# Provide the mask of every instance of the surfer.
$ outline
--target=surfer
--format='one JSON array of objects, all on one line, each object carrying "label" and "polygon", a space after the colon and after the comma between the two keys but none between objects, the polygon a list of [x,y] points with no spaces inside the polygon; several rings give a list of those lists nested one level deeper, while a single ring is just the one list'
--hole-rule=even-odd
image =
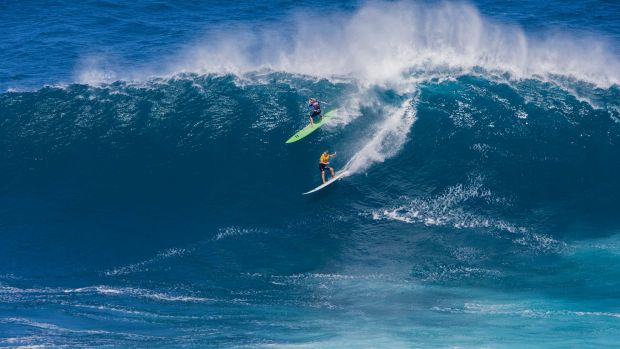
[{"label": "surfer", "polygon": [[336,156],[336,152],[332,153],[334,154],[329,154],[328,150],[325,150],[320,157],[319,170],[320,168],[323,183],[326,183],[325,176],[325,170],[328,169],[330,170],[333,179],[334,176],[335,178],[335,172],[333,168],[329,166],[328,167],[330,158]]},{"label": "surfer", "polygon": [[316,116],[320,116],[319,121],[322,119],[320,103],[317,99],[313,98],[310,98],[308,102],[309,104],[309,108],[311,108],[311,111],[309,116],[310,118],[310,124],[313,125],[314,123],[314,119],[312,119]]}]

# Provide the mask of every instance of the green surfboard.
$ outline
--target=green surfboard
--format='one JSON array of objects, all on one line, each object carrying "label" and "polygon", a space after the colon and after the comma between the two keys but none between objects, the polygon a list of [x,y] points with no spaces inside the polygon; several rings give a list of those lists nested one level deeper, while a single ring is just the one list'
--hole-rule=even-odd
[{"label": "green surfboard", "polygon": [[286,142],[287,144],[295,142],[300,140],[304,138],[321,127],[324,124],[335,114],[336,109],[328,111],[330,112],[325,113],[320,121],[315,121],[313,125],[308,125],[296,133],[290,138]]}]

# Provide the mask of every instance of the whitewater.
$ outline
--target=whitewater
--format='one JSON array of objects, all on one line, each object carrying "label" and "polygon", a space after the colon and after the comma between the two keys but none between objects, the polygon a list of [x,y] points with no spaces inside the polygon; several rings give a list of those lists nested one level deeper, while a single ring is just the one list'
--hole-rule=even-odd
[{"label": "whitewater", "polygon": [[[195,3],[99,1],[0,5],[0,187],[0,347],[415,348],[615,348],[620,340],[620,222],[618,216],[620,157],[620,8],[614,2],[522,2],[518,5],[481,0],[474,2],[395,1]],[[339,109],[331,122],[304,140],[288,145],[284,141],[307,123],[307,98],[319,97],[325,110]],[[320,184],[317,160],[325,149],[338,152],[331,164],[352,174],[310,197],[300,194]]]}]

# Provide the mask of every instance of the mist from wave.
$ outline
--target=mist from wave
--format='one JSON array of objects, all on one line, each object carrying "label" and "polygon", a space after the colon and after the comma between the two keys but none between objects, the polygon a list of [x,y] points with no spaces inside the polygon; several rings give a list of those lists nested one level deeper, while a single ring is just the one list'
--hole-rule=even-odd
[{"label": "mist from wave", "polygon": [[203,38],[192,41],[178,55],[157,59],[167,62],[168,68],[137,71],[113,66],[94,57],[78,68],[76,76],[79,83],[97,84],[122,79],[145,79],[154,74],[167,76],[185,72],[241,75],[262,70],[277,71],[322,78],[343,78],[354,79],[365,84],[386,84],[406,89],[413,74],[425,77],[433,74],[444,73],[463,75],[481,70],[501,76],[507,74],[513,79],[536,78],[561,81],[575,79],[606,88],[620,82],[620,61],[611,48],[613,44],[606,39],[592,35],[551,32],[527,33],[518,25],[498,21],[482,15],[475,5],[459,2],[444,2],[435,4],[411,2],[379,2],[368,2],[350,13],[336,11],[308,20],[305,13],[292,11],[289,16],[274,24],[264,24],[259,27],[237,23],[220,28],[216,26],[208,28]]}]

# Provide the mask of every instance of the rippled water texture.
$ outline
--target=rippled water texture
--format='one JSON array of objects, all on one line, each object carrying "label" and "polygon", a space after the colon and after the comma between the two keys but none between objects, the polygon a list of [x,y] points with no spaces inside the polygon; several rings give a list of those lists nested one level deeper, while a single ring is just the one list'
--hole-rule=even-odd
[{"label": "rippled water texture", "polygon": [[[620,224],[618,217],[620,158],[620,9],[616,2],[429,2],[206,2],[198,4],[151,2],[53,2],[0,4],[0,240],[0,347],[33,347],[368,348],[615,348],[620,341]],[[283,143],[307,122],[306,100],[318,96],[325,110],[338,109],[327,125],[300,142]],[[321,183],[316,161],[325,149],[338,152],[331,165],[352,174],[316,194],[300,195]]]}]

